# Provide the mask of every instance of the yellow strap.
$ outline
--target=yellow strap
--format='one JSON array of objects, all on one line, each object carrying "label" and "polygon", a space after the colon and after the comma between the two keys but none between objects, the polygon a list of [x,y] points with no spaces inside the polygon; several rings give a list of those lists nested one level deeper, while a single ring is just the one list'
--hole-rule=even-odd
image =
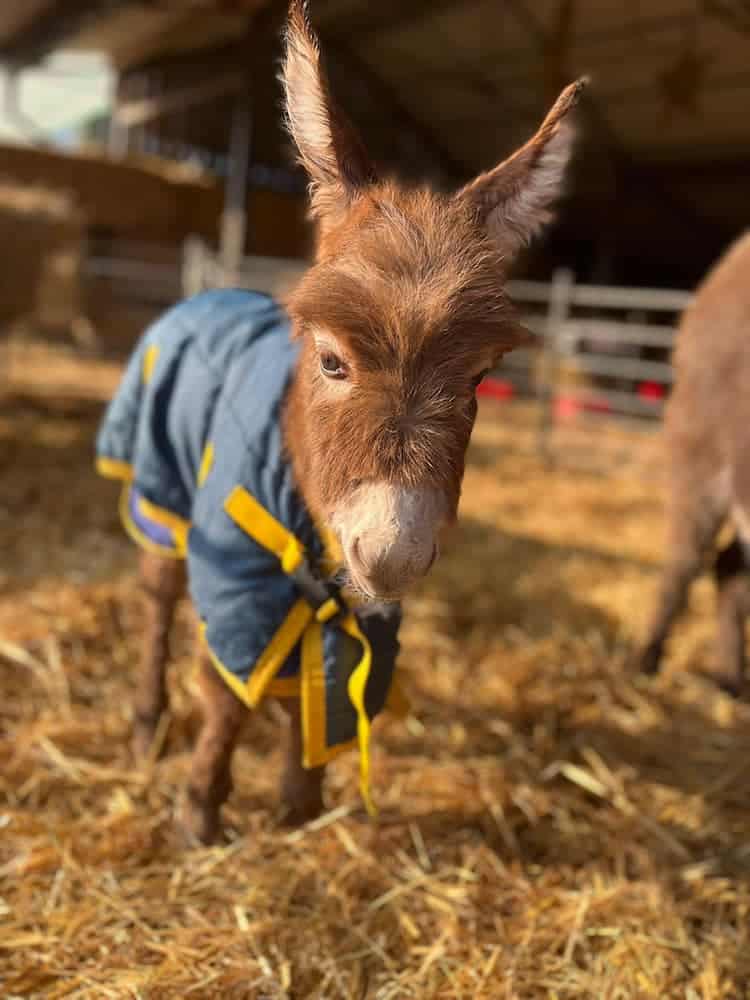
[{"label": "yellow strap", "polygon": [[315,615],[316,621],[324,623],[333,618],[341,610],[341,606],[336,598],[331,597],[319,607]]},{"label": "yellow strap", "polygon": [[249,702],[253,707],[257,705],[266,691],[267,687],[288,658],[296,644],[305,632],[312,618],[312,609],[304,599],[298,599],[256,662],[247,685]]},{"label": "yellow strap", "polygon": [[201,621],[200,628],[200,635],[208,653],[211,663],[228,687],[241,702],[251,708],[255,706],[250,703],[247,686],[242,680],[220,661],[211,648],[205,638],[206,628],[206,624]]},{"label": "yellow strap", "polygon": [[322,630],[320,624],[316,623],[306,629],[302,642],[301,661],[301,722],[303,737],[303,766],[307,768],[319,766],[326,760],[327,754],[325,731],[326,727],[325,678],[323,666]]},{"label": "yellow strap", "polygon": [[348,694],[357,714],[357,735],[360,757],[360,792],[368,813],[373,817],[378,812],[371,797],[370,786],[370,735],[371,725],[365,703],[365,694],[372,663],[372,651],[369,641],[360,629],[354,615],[349,614],[341,623],[343,630],[362,644],[363,655],[359,663],[350,676],[348,684]]},{"label": "yellow strap", "polygon": [[208,441],[204,449],[197,477],[197,483],[198,487],[202,487],[206,480],[213,464],[214,456],[214,448],[213,443]]},{"label": "yellow strap", "polygon": [[303,560],[305,550],[299,540],[271,514],[242,486],[236,486],[224,503],[225,512],[252,538],[274,554],[280,559],[283,571],[288,574],[294,572]]},{"label": "yellow strap", "polygon": [[130,463],[123,461],[102,456],[96,458],[96,470],[102,477],[130,482],[133,478],[134,474],[133,466]]},{"label": "yellow strap", "polygon": [[315,526],[319,537],[323,545],[324,553],[321,568],[326,575],[333,575],[338,568],[342,565],[343,559],[343,553],[339,542],[335,534],[328,526],[316,519]]},{"label": "yellow strap", "polygon": [[295,698],[299,698],[301,689],[300,679],[298,676],[288,677],[277,677],[270,681],[266,689],[266,694],[272,697],[283,699]]},{"label": "yellow strap", "polygon": [[151,379],[159,353],[159,349],[157,345],[151,343],[146,350],[144,355],[142,371],[142,380],[144,384],[148,384]]},{"label": "yellow strap", "polygon": [[[327,721],[326,688],[326,678],[324,668],[322,627],[319,623],[312,623],[305,631],[302,643],[300,676],[301,724],[303,739],[302,763],[305,768],[319,767],[328,763],[343,752],[356,745],[356,739],[328,747],[326,743]],[[268,687],[268,692],[273,692],[274,683]]]},{"label": "yellow strap", "polygon": [[200,629],[201,636],[214,666],[233,692],[250,708],[255,708],[266,693],[275,685],[279,694],[284,679],[276,679],[276,675],[305,631],[312,618],[312,612],[308,604],[303,600],[299,600],[294,605],[256,662],[247,683],[243,682],[226,666],[220,661],[205,639],[206,625],[202,623]]},{"label": "yellow strap", "polygon": [[[300,602],[307,611],[307,618],[296,637],[302,636],[302,723],[305,751],[304,765],[309,768],[319,755],[328,756],[325,745],[325,680],[322,668],[322,638],[321,623],[334,615],[339,608],[336,602],[326,602],[318,612],[318,621],[312,622],[313,611],[303,598]],[[284,572],[291,575],[305,557],[305,549],[296,537],[274,517],[243,486],[236,486],[224,503],[225,512],[252,538],[279,558]],[[363,655],[348,681],[348,695],[357,714],[357,738],[360,756],[360,792],[368,813],[374,816],[377,811],[370,795],[370,723],[365,704],[365,694],[372,663],[372,653],[370,643],[360,629],[354,615],[349,614],[340,622],[341,628],[362,645]],[[332,562],[336,555],[333,536],[327,531],[323,536],[327,559]],[[262,693],[280,666],[273,657],[268,665],[267,680],[260,685]],[[250,685],[263,674],[258,661],[251,676]],[[294,608],[279,631],[285,630],[295,612]],[[298,630],[289,629],[289,638]]]}]

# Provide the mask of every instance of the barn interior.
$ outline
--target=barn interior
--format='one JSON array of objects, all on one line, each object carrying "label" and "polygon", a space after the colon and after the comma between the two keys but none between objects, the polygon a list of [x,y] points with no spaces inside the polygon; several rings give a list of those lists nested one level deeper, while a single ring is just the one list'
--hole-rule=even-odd
[{"label": "barn interior", "polygon": [[111,112],[82,130],[78,148],[60,148],[50,135],[0,149],[0,998],[18,1000],[741,1000],[750,984],[750,813],[747,790],[750,703],[717,685],[717,601],[710,575],[698,580],[656,678],[634,667],[665,561],[664,458],[659,430],[675,326],[698,280],[749,222],[749,0],[311,0],[337,96],[386,170],[450,189],[505,156],[532,132],[563,85],[584,73],[593,80],[581,114],[581,140],[556,222],[519,262],[511,291],[539,333],[532,350],[512,352],[482,388],[457,522],[433,571],[405,602],[398,672],[411,705],[405,717],[380,716],[373,727],[371,784],[379,814],[372,820],[361,806],[354,750],[328,765],[325,814],[299,829],[278,822],[282,710],[266,700],[246,719],[217,845],[187,843],[178,825],[201,719],[193,609],[183,600],[170,633],[169,704],[145,762],[130,752],[144,621],[138,553],[119,519],[117,489],[93,469],[94,440],[134,343],[148,322],[184,295],[197,260],[199,287],[220,284],[226,275],[285,276],[310,250],[302,177],[280,124],[276,71],[284,0],[0,0],[0,62],[11,82],[3,109],[21,132],[34,121],[22,75],[57,51],[104,53],[115,71]]},{"label": "barn interior", "polygon": [[[525,263],[527,273],[545,278],[560,260],[573,266],[579,279],[609,284],[692,287],[726,244],[749,222],[750,202],[744,194],[750,127],[746,113],[750,11],[744,0],[661,0],[647,5],[619,0],[443,0],[371,4],[358,0],[317,0],[313,10],[337,93],[381,164],[405,177],[456,184],[499,160],[529,135],[564,84],[586,73],[593,82],[582,113],[582,141],[557,227]],[[38,0],[22,5],[5,5],[0,15],[0,60],[21,68],[61,47],[102,50],[112,60],[118,75],[110,148],[117,157],[147,151],[178,160],[193,157],[221,176],[233,165],[230,200],[241,185],[299,196],[302,179],[290,169],[291,157],[280,123],[277,82],[278,28],[285,4],[256,0],[172,0],[160,3],[125,0]],[[294,245],[303,253],[303,239],[297,234]]]}]

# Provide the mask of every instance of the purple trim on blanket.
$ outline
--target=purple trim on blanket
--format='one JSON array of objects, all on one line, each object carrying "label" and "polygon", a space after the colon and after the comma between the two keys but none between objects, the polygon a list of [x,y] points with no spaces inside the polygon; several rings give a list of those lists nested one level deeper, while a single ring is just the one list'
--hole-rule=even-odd
[{"label": "purple trim on blanket", "polygon": [[164,548],[177,549],[173,531],[169,528],[148,518],[140,509],[139,502],[141,495],[135,487],[130,487],[128,505],[130,517],[138,529],[152,542]]}]

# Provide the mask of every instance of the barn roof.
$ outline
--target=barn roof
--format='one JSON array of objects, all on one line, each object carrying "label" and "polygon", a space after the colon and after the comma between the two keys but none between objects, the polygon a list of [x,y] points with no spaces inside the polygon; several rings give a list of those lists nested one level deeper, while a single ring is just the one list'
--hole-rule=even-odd
[{"label": "barn roof", "polygon": [[[586,107],[586,129],[599,149],[606,149],[616,168],[632,169],[641,189],[675,205],[675,214],[696,222],[696,236],[704,222],[727,235],[750,220],[746,181],[750,141],[748,42],[750,38],[750,5],[744,0],[555,0],[314,0],[312,8],[332,69],[344,66],[348,90],[341,97],[362,127],[374,135],[398,128],[416,134],[451,176],[466,175],[494,162],[530,133],[560,88],[578,75],[589,73],[594,83]],[[24,4],[2,4],[0,10],[0,60],[31,61],[60,46],[105,50],[121,70],[182,52],[242,39],[253,16],[276,0],[171,0],[167,3],[145,3],[141,0],[25,0]],[[367,97],[376,87],[393,113],[383,115],[383,100],[374,105]],[[603,184],[601,169],[585,183]]]},{"label": "barn roof", "polygon": [[[750,35],[750,7],[742,0],[654,0],[646,6],[637,0],[401,0],[317,0],[312,6],[322,33],[360,59],[387,83],[416,117],[424,120],[454,158],[472,168],[493,159],[529,129],[562,84],[584,72],[594,76],[596,105],[613,138],[634,155],[695,161],[750,152],[750,118],[747,114],[750,74],[747,58]],[[172,0],[167,4],[146,4],[129,0],[25,0],[24,4],[3,4],[0,13],[0,58],[33,59],[59,45],[105,49],[121,67],[170,51],[204,46],[242,35],[249,17],[269,0]]]}]

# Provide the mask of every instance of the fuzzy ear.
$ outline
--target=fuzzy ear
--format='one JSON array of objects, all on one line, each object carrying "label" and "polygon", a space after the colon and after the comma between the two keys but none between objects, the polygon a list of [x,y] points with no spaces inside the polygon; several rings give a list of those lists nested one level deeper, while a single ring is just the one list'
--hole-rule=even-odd
[{"label": "fuzzy ear", "polygon": [[291,0],[286,35],[286,48],[282,71],[288,127],[299,154],[299,159],[311,179],[311,199],[313,214],[320,217],[346,209],[359,190],[376,180],[374,169],[358,135],[332,97],[324,67],[321,62],[319,41],[310,23],[307,0]]},{"label": "fuzzy ear", "polygon": [[575,129],[571,121],[571,113],[589,80],[583,77],[563,91],[535,135],[513,155],[493,169],[481,175],[457,193],[456,198],[465,202],[487,228],[507,258],[512,259],[552,217],[551,208],[561,193],[564,174],[571,155],[575,137]]}]

